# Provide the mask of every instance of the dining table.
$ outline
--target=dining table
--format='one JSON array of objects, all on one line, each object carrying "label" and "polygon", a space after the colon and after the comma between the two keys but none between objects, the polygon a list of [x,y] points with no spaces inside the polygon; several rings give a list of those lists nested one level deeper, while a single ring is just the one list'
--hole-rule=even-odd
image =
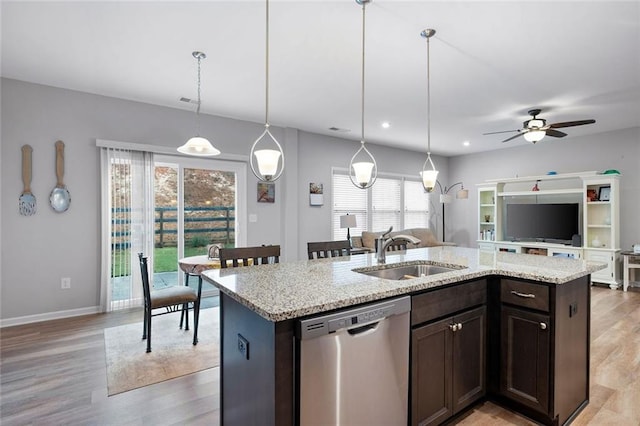
[{"label": "dining table", "polygon": [[200,303],[202,292],[202,282],[201,272],[211,269],[220,269],[220,258],[212,258],[207,255],[195,255],[197,256],[192,256],[181,258],[178,261],[179,266],[181,271],[183,271],[185,275],[185,286],[189,286],[189,278],[193,276],[198,277],[198,291],[197,289],[198,300]]}]

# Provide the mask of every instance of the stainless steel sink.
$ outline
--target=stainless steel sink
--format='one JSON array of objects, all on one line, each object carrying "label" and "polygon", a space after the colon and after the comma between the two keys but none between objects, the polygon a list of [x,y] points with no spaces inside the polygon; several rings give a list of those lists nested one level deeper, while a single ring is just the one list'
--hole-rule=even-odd
[{"label": "stainless steel sink", "polygon": [[453,268],[428,264],[418,264],[416,265],[406,265],[395,267],[389,267],[373,270],[368,270],[364,271],[355,269],[354,271],[363,274],[391,280],[402,280],[415,278],[459,270],[461,268]]}]

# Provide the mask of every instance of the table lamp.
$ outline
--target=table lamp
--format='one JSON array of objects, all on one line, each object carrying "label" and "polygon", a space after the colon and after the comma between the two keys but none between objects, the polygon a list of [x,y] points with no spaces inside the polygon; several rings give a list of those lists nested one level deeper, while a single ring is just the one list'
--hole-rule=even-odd
[{"label": "table lamp", "polygon": [[347,239],[349,243],[351,247],[350,227],[355,227],[357,226],[356,217],[355,215],[351,215],[348,214],[340,216],[340,227],[343,228],[347,228]]}]

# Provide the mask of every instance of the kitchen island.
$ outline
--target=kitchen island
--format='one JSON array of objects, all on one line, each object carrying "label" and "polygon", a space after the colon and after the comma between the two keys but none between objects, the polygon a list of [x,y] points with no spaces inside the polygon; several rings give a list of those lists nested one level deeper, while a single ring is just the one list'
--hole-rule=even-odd
[{"label": "kitchen island", "polygon": [[[300,396],[296,371],[299,360],[296,326],[299,320],[322,313],[405,295],[412,296],[411,329],[410,424],[436,424],[459,413],[479,399],[488,398],[518,411],[542,423],[561,424],[571,420],[588,402],[589,312],[590,308],[589,275],[605,266],[579,260],[483,251],[456,247],[435,247],[388,254],[386,264],[379,266],[373,254],[321,260],[290,262],[262,266],[205,271],[201,276],[221,290],[221,419],[223,424],[255,424],[292,425],[298,423]],[[431,414],[433,401],[421,401],[419,395],[424,394],[421,381],[415,374],[421,360],[434,359],[431,353],[418,353],[425,328],[460,317],[479,308],[485,313],[477,323],[481,347],[478,351],[478,389],[460,405],[443,390],[442,406]],[[417,263],[435,264],[455,268],[450,272],[401,280],[388,280],[361,273]],[[446,372],[445,382],[456,381],[456,372]],[[468,378],[469,371],[459,373]],[[525,347],[528,353],[518,352]]]}]

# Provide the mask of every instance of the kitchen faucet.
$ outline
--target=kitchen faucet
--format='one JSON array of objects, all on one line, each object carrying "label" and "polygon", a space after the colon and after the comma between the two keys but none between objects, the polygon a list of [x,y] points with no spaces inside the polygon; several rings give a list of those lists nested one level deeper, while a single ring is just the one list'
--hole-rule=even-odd
[{"label": "kitchen faucet", "polygon": [[399,240],[406,240],[414,244],[420,244],[421,240],[411,235],[404,235],[404,234],[392,236],[387,239],[387,237],[391,232],[394,226],[391,226],[388,230],[379,236],[378,239],[376,258],[378,263],[386,263],[386,250],[390,244],[394,241]]}]

